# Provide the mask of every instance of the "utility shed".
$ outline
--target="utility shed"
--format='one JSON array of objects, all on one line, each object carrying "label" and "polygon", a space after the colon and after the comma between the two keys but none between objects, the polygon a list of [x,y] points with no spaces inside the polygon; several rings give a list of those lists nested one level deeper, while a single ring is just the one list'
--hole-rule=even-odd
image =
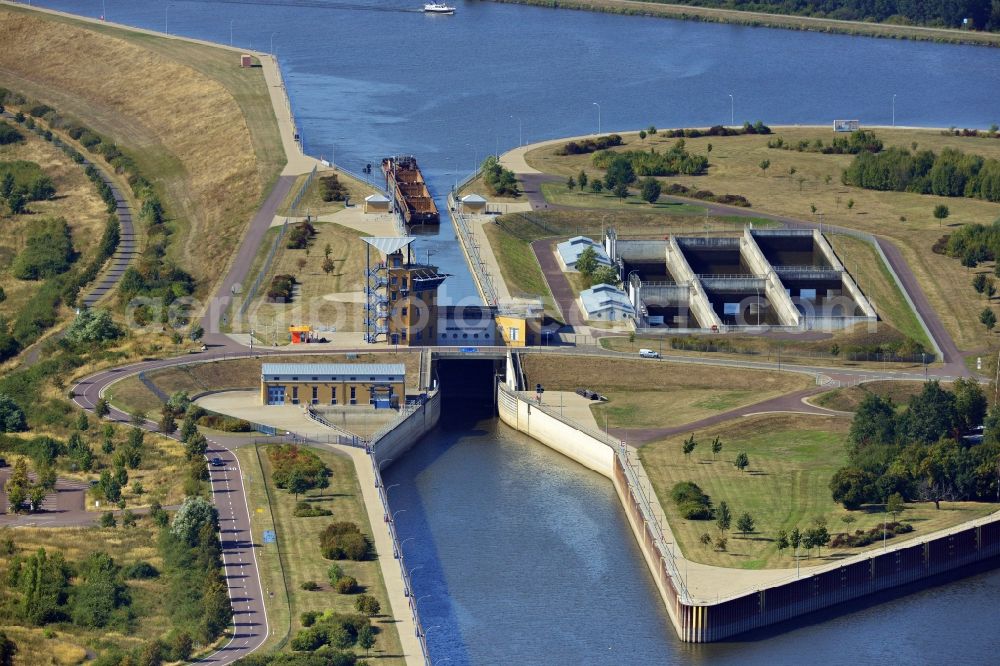
[{"label": "utility shed", "polygon": [[606,284],[602,284],[581,292],[580,298],[586,318],[590,320],[615,321],[627,320],[635,318],[635,310],[627,295],[619,288]]},{"label": "utility shed", "polygon": [[388,212],[390,203],[388,198],[381,194],[372,194],[364,198],[364,213],[381,213]]},{"label": "utility shed", "polygon": [[469,213],[478,213],[484,211],[487,203],[486,199],[480,195],[474,193],[461,197],[462,210]]},{"label": "utility shed", "polygon": [[596,253],[598,265],[603,266],[611,266],[612,264],[603,246],[591,239],[583,236],[576,236],[557,245],[557,255],[564,271],[577,271],[576,263],[579,258],[580,254],[588,248],[592,248]]}]

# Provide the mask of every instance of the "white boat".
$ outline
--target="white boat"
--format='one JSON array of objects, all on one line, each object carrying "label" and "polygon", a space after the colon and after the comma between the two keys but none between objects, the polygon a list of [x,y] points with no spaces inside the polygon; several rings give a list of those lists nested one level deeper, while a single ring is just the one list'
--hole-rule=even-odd
[{"label": "white boat", "polygon": [[431,3],[426,3],[423,8],[424,13],[442,14],[446,14],[450,15],[455,13],[455,8],[442,2],[435,2]]}]

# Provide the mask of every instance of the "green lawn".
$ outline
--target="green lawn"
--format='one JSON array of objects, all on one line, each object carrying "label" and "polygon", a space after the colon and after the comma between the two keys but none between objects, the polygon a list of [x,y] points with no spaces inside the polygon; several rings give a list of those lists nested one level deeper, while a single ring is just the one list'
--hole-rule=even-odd
[{"label": "green lawn", "polygon": [[[740,419],[694,433],[699,446],[686,460],[680,447],[687,434],[652,443],[638,451],[684,554],[692,560],[714,565],[741,568],[781,568],[795,566],[790,552],[779,554],[773,541],[778,530],[810,529],[816,516],[826,519],[830,534],[880,526],[885,515],[878,507],[850,512],[855,521],[847,526],[841,518],[849,513],[832,501],[828,484],[833,473],[846,463],[848,418],[800,415],[764,415]],[[715,538],[719,533],[714,521],[683,520],[670,497],[670,489],[679,481],[692,481],[711,497],[714,506],[725,500],[734,516],[726,553],[701,544],[698,539],[704,532]],[[964,503],[942,503],[940,511],[931,503],[909,504],[899,520],[911,523],[916,530],[895,540],[919,536],[991,513],[997,506],[989,504],[968,502]],[[736,531],[736,518],[748,511],[756,521],[756,529],[745,538]],[[864,549],[846,549],[834,551],[823,548],[823,561],[839,558]],[[750,463],[746,472],[741,472],[732,464],[737,452],[746,451]],[[724,448],[714,460],[710,444],[717,434]],[[810,563],[819,563],[814,549]]]},{"label": "green lawn", "polygon": [[627,198],[623,200],[609,192],[594,193],[588,189],[582,191],[578,188],[570,190],[565,183],[547,182],[541,185],[542,194],[548,202],[553,204],[583,208],[619,210],[627,211],[634,210],[679,215],[704,215],[706,208],[695,204],[669,202],[664,200],[650,204],[638,197],[635,191]]},{"label": "green lawn", "polygon": [[828,240],[841,261],[872,303],[880,317],[902,333],[923,345],[925,349],[933,349],[913,310],[909,305],[879,254],[871,244],[853,237],[840,234],[825,234]]},{"label": "green lawn", "polygon": [[[332,521],[351,521],[357,523],[363,532],[372,535],[352,461],[347,456],[323,449],[313,449],[332,471],[329,488],[308,493],[299,499],[334,512],[330,517],[297,518],[293,514],[296,501],[294,496],[273,486],[270,480],[270,465],[265,446],[261,446],[259,456],[248,446],[236,453],[250,478],[246,486],[255,517],[255,529],[268,523],[268,510],[277,536],[276,546],[265,546],[259,563],[266,572],[262,579],[267,589],[276,590],[273,623],[278,636],[289,625],[291,637],[301,628],[300,615],[305,611],[333,610],[353,613],[356,595],[342,595],[331,589],[326,571],[333,562],[323,558],[319,553],[318,535]],[[374,595],[381,602],[382,614],[372,620],[377,630],[377,644],[368,658],[372,664],[403,664],[401,645],[389,608],[385,587],[377,559],[362,562],[338,561],[344,574],[355,577],[366,594]],[[306,581],[314,581],[320,585],[319,591],[305,591],[299,586]],[[287,603],[283,597],[287,586]],[[276,636],[274,646],[281,642]],[[266,490],[262,489],[262,482],[267,484]],[[257,508],[266,509],[258,513]]]},{"label": "green lawn", "polygon": [[500,268],[502,277],[513,297],[541,297],[547,311],[554,315],[554,308],[551,292],[528,240],[504,231],[496,225],[486,225],[484,229]]}]

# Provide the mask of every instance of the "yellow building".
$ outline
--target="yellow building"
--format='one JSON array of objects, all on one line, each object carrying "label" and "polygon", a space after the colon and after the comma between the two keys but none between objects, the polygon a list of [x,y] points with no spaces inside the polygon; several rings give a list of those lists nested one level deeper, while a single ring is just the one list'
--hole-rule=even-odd
[{"label": "yellow building", "polygon": [[261,372],[261,401],[265,405],[373,405],[376,409],[396,407],[405,400],[405,366],[401,364],[264,363]]},{"label": "yellow building", "polygon": [[[365,339],[369,344],[384,341],[390,345],[426,346],[435,344],[435,334],[438,317],[437,289],[448,276],[439,272],[436,266],[414,262],[410,245],[415,238],[411,237],[364,237],[368,247],[366,259]],[[384,261],[373,261],[372,248],[385,256]]]},{"label": "yellow building", "polygon": [[516,313],[497,313],[496,318],[496,325],[504,344],[510,347],[521,347],[538,345],[548,342],[542,339],[541,333],[543,314],[539,312]]}]

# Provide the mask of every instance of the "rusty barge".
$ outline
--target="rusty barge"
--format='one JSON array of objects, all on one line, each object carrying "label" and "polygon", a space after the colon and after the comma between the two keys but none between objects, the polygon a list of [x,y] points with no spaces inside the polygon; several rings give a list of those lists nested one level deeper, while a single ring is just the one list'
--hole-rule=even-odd
[{"label": "rusty barge", "polygon": [[410,156],[396,156],[383,159],[382,168],[386,181],[386,188],[393,200],[395,208],[400,212],[406,225],[436,225],[440,223],[440,214],[433,200],[414,157]]}]

